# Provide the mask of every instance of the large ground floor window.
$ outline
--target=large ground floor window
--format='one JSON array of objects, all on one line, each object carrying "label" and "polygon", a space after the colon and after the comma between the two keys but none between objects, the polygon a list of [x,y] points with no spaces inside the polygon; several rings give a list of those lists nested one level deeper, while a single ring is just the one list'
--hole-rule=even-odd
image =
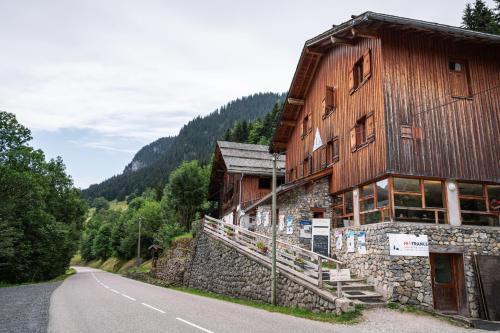
[{"label": "large ground floor window", "polygon": [[[355,198],[353,190],[333,196],[333,227],[346,227],[352,225],[354,217],[353,206],[354,199],[359,205],[359,221],[360,225],[389,221],[441,224],[449,223],[445,184],[444,180],[400,177],[389,177],[359,187],[359,194]],[[480,184],[458,182],[458,194],[460,206],[462,225],[500,226],[500,185]]]},{"label": "large ground floor window", "polygon": [[500,226],[499,214],[500,212],[500,185],[492,185],[472,183],[468,183],[458,182],[458,190],[462,223],[464,225],[496,226]]}]

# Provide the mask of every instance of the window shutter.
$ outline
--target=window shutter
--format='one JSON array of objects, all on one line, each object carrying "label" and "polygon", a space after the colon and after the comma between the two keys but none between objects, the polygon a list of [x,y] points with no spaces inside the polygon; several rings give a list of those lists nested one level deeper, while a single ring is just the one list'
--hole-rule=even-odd
[{"label": "window shutter", "polygon": [[332,162],[335,162],[339,160],[339,140],[337,136],[333,141],[332,144]]},{"label": "window shutter", "polygon": [[371,51],[369,50],[363,54],[363,80],[365,80],[370,76],[371,72]]},{"label": "window shutter", "polygon": [[351,151],[355,151],[356,149],[356,127],[353,127],[350,132],[350,139]]},{"label": "window shutter", "polygon": [[349,92],[355,91],[354,90],[355,86],[354,75],[354,71],[352,68],[349,72],[349,78],[348,76],[349,84]]},{"label": "window shutter", "polygon": [[327,86],[326,89],[326,99],[325,97],[326,103],[326,111],[328,112],[332,110],[336,107],[335,102],[335,89],[332,87]]},{"label": "window shutter", "polygon": [[307,127],[308,131],[312,129],[312,118],[310,113],[308,116]]},{"label": "window shutter", "polygon": [[356,145],[359,145],[365,142],[365,138],[363,136],[364,129],[365,131],[363,124],[359,124],[359,122],[355,128],[355,137]]},{"label": "window shutter", "polygon": [[373,139],[375,135],[374,128],[374,116],[373,111],[372,113],[368,114],[366,120],[366,134],[367,140],[369,139]]}]

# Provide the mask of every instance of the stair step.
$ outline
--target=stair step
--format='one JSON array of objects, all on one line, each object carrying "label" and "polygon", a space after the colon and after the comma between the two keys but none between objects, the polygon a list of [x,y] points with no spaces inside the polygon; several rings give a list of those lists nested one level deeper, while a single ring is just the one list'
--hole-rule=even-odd
[{"label": "stair step", "polygon": [[382,299],[382,295],[376,292],[370,291],[366,291],[353,290],[349,291],[343,291],[343,295],[348,298],[351,299],[365,300],[366,299]]},{"label": "stair step", "polygon": [[345,291],[352,291],[350,290],[359,291],[357,290],[364,291],[374,291],[375,288],[374,285],[367,284],[361,283],[356,283],[351,283],[342,285],[342,290]]},{"label": "stair step", "polygon": [[385,308],[387,303],[385,301],[381,300],[366,300],[362,301],[362,300],[361,300],[356,299],[352,300],[355,305],[359,305],[363,306],[364,309],[377,308]]}]

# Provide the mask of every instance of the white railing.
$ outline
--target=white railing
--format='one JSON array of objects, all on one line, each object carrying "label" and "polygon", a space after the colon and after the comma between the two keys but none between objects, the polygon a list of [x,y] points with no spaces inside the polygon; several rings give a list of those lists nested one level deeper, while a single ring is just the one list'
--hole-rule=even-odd
[{"label": "white railing", "polygon": [[[277,240],[276,243],[276,259],[278,268],[282,269],[299,277],[304,280],[323,289],[323,273],[328,273],[332,270],[337,270],[339,273],[343,262],[302,248],[298,246]],[[272,238],[268,236],[250,231],[244,228],[227,223],[209,216],[205,216],[204,221],[204,231],[235,243],[247,250],[265,257],[271,262],[272,250]],[[338,296],[341,297],[342,293],[342,285],[340,281],[337,281],[336,286]]]}]

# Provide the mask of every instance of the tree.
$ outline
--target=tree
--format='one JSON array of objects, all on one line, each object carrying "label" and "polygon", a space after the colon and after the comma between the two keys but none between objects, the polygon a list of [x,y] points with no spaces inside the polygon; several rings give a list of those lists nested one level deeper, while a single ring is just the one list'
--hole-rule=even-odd
[{"label": "tree", "polygon": [[107,199],[103,197],[96,197],[92,202],[92,207],[95,207],[97,211],[101,210],[105,210],[109,209],[109,203]]},{"label": "tree", "polygon": [[196,212],[200,210],[203,204],[206,200],[209,174],[207,168],[202,168],[197,161],[192,161],[188,162],[184,162],[176,169],[172,172],[169,178],[169,182],[165,190],[164,196],[167,201],[166,206],[172,208],[178,216],[179,220],[179,224],[189,230],[191,229],[191,223],[195,217]]},{"label": "tree", "polygon": [[497,5],[496,9],[497,13],[493,10],[487,7],[486,3],[482,0],[476,0],[473,5],[467,3],[462,19],[462,26],[465,28],[477,31],[495,34],[500,34],[500,22],[499,18],[500,14],[500,2],[496,0]]},{"label": "tree", "polygon": [[14,115],[0,111],[0,225],[2,229],[0,236],[0,280],[11,282],[37,281],[49,279],[63,273],[68,266],[71,258],[77,248],[85,214],[86,206],[78,190],[74,188],[72,180],[65,172],[65,166],[60,158],[46,161],[42,151],[34,149],[27,144],[32,137],[29,129],[18,123]]},{"label": "tree", "polygon": [[111,231],[112,226],[108,223],[103,223],[105,224],[101,225],[93,241],[93,253],[95,257],[99,259],[104,260],[108,259],[112,255],[113,251],[111,244]]}]

